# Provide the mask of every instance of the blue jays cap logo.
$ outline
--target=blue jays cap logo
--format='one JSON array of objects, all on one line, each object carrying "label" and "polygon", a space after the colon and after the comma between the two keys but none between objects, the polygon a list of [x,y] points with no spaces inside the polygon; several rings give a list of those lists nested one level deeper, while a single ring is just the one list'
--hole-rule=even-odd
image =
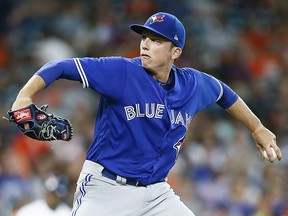
[{"label": "blue jays cap logo", "polygon": [[165,15],[156,15],[152,16],[150,21],[150,25],[156,22],[163,22],[164,20]]}]

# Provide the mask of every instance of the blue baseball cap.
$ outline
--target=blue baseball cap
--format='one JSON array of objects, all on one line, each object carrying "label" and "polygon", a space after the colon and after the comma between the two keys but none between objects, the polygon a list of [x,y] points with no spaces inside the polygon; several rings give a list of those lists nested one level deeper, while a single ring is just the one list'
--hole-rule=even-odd
[{"label": "blue baseball cap", "polygon": [[130,25],[130,29],[134,31],[139,34],[142,34],[143,29],[147,29],[164,37],[171,41],[177,46],[183,49],[183,48],[185,44],[186,34],[185,29],[182,23],[175,16],[168,13],[160,12],[158,12],[150,17],[145,23],[144,25],[136,24],[134,24]]}]

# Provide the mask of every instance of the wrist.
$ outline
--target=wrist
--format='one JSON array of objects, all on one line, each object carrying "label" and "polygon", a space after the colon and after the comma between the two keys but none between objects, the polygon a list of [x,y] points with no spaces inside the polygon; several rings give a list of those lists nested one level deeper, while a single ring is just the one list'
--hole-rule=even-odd
[{"label": "wrist", "polygon": [[265,127],[261,124],[257,126],[257,128],[256,126],[254,130],[251,130],[252,135],[253,135],[263,129],[265,129]]},{"label": "wrist", "polygon": [[12,106],[11,110],[16,110],[27,106],[33,103],[32,98],[26,97],[17,97],[15,101]]}]

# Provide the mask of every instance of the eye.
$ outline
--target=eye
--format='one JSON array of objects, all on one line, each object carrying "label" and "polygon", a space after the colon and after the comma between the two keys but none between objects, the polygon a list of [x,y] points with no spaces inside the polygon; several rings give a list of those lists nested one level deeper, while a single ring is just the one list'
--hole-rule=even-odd
[{"label": "eye", "polygon": [[154,43],[159,45],[163,43],[163,41],[157,38],[153,38],[155,39],[151,39]]},{"label": "eye", "polygon": [[143,41],[148,38],[150,38],[148,39],[154,43],[159,44],[160,44],[164,41],[160,39],[162,38],[159,38],[159,37],[152,35],[147,35],[143,34],[141,38],[142,42]]},{"label": "eye", "polygon": [[142,35],[141,40],[145,40],[147,37],[148,36]]},{"label": "eye", "polygon": [[161,43],[161,40],[157,37],[149,37],[149,39],[153,42],[157,43]]}]

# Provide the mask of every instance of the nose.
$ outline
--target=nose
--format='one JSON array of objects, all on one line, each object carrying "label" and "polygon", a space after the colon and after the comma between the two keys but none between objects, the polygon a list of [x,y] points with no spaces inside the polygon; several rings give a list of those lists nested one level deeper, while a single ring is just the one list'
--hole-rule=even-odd
[{"label": "nose", "polygon": [[145,50],[148,50],[149,48],[149,40],[150,40],[147,36],[146,38],[142,38],[141,43],[141,48]]}]

